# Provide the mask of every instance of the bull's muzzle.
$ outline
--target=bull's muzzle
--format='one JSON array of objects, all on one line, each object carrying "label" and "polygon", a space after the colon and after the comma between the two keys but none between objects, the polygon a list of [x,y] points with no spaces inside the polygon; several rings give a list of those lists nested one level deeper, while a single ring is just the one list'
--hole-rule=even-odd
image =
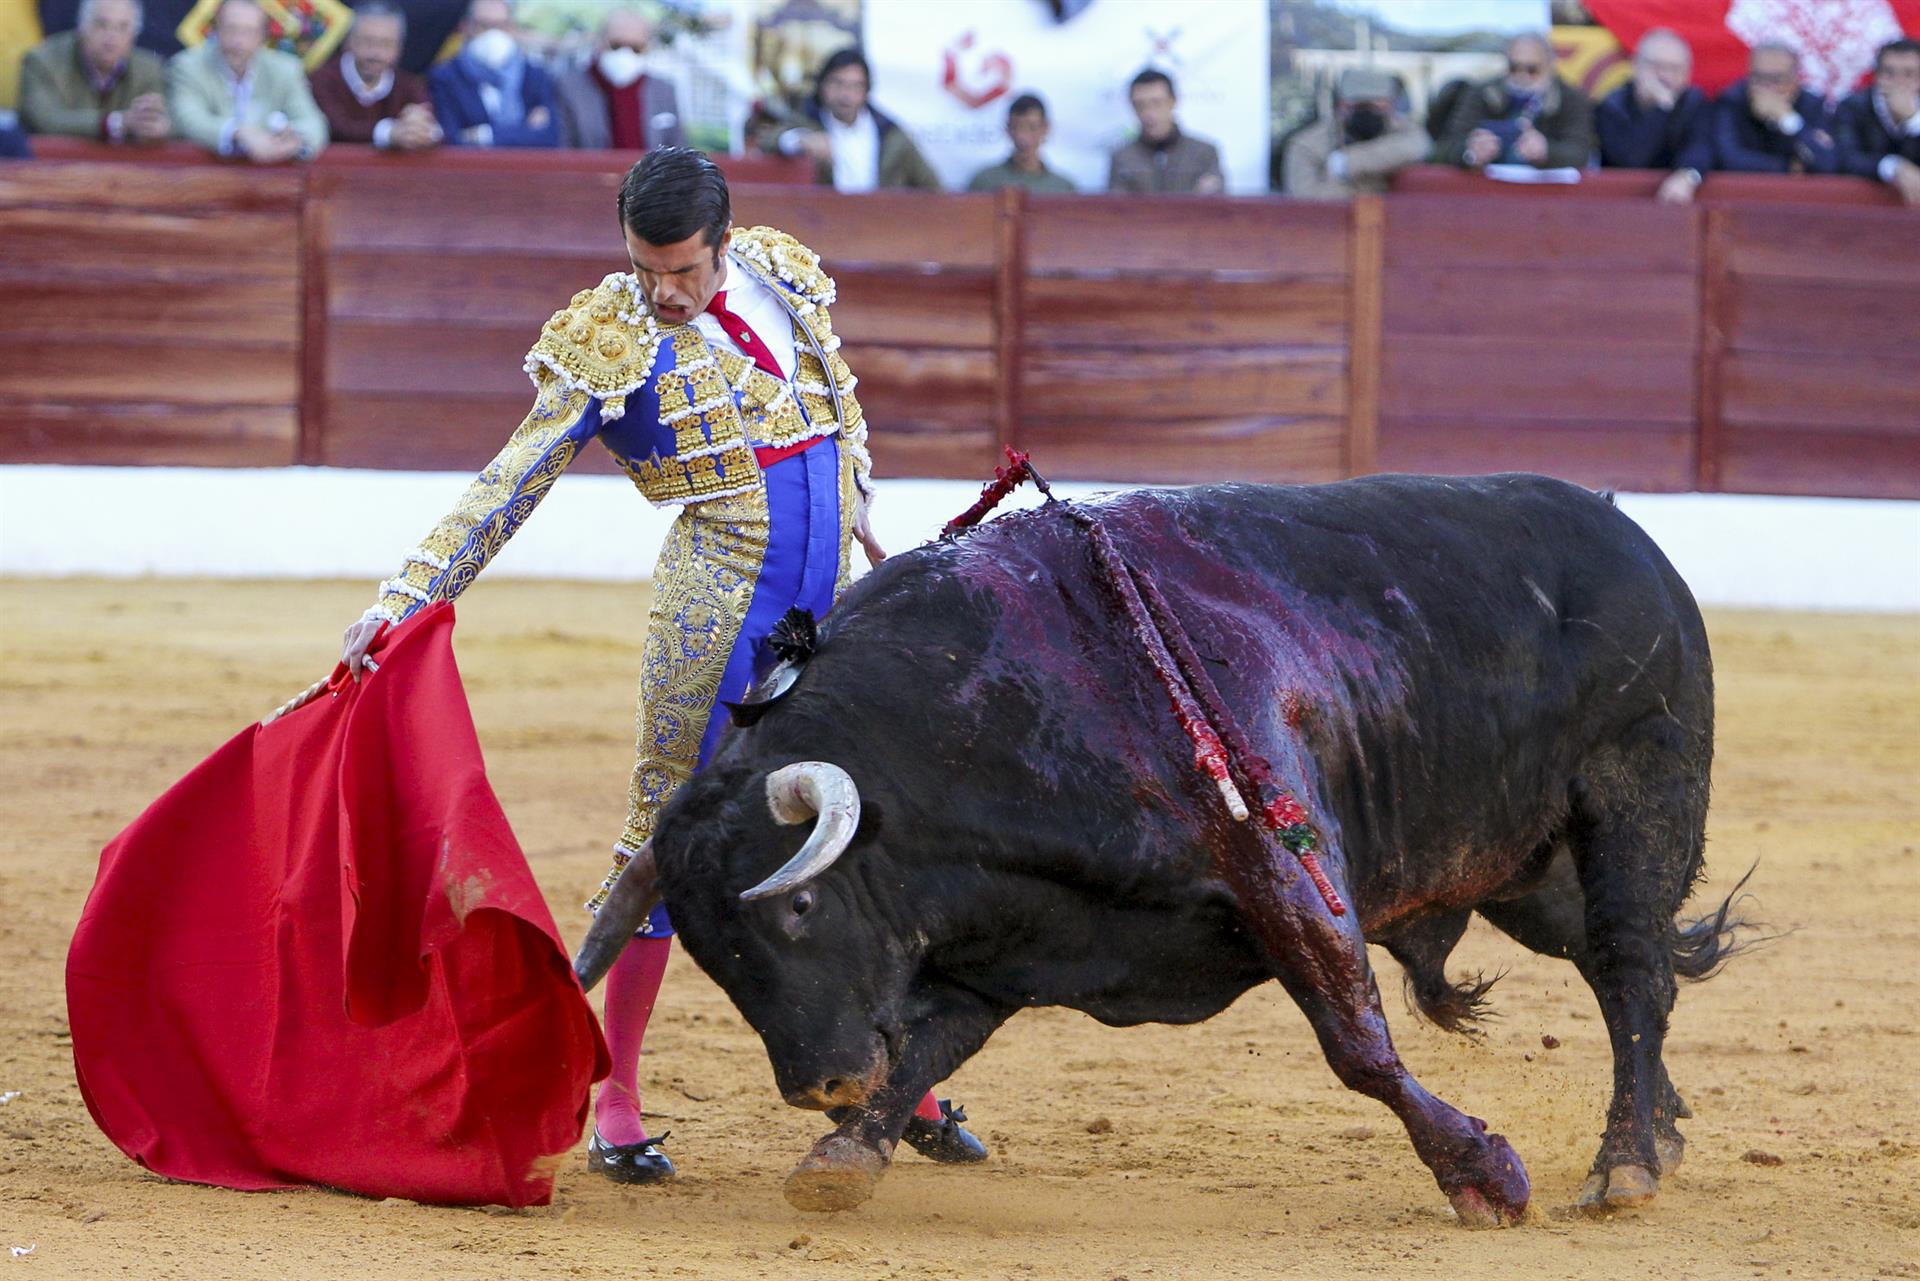
[{"label": "bull's muzzle", "polygon": [[861,805],[858,789],[846,771],[828,762],[799,762],[772,772],[767,778],[767,795],[770,812],[776,822],[787,826],[816,819],[814,829],[799,851],[770,877],[740,895],[741,901],[754,901],[787,892],[824,874],[850,845],[859,824]]}]

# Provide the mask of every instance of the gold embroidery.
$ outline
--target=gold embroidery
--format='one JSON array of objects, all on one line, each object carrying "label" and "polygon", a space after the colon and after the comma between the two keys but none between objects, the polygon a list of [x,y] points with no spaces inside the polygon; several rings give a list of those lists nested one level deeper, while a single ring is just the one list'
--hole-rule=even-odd
[{"label": "gold embroidery", "polygon": [[[617,272],[606,277],[596,289],[576,293],[567,308],[552,315],[526,359],[529,372],[542,367],[553,372],[568,386],[614,402],[642,384],[650,372],[662,333],[650,316],[639,314],[632,277]],[[608,416],[618,417],[617,409],[610,405]]]},{"label": "gold embroidery", "polygon": [[661,505],[696,502],[760,486],[760,475],[752,451],[743,443],[733,443],[718,453],[687,458],[677,457],[622,460],[628,475],[649,501]]}]

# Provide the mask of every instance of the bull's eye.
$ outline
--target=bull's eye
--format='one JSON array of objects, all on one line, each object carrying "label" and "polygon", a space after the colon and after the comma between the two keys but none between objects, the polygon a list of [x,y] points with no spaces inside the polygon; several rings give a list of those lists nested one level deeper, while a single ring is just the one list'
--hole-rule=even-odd
[{"label": "bull's eye", "polygon": [[814,892],[810,889],[801,889],[795,893],[790,901],[790,908],[795,916],[804,915],[814,907],[815,901]]}]

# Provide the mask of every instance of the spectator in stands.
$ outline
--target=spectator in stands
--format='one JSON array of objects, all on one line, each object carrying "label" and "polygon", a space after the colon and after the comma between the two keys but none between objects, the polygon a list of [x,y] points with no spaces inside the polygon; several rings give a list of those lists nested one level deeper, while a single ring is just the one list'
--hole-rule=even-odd
[{"label": "spectator in stands", "polygon": [[1335,87],[1332,113],[1298,130],[1287,143],[1283,161],[1283,191],[1288,195],[1309,199],[1344,199],[1358,193],[1383,193],[1396,173],[1425,159],[1431,145],[1425,131],[1398,109],[1399,86],[1390,73],[1364,68],[1342,70]]},{"label": "spectator in stands", "polygon": [[809,125],[778,133],[774,146],[785,155],[808,154],[815,162],[817,181],[844,193],[896,188],[941,190],[939,179],[904,129],[870,103],[871,77],[868,62],[856,47],[835,52],[823,63],[807,113]]},{"label": "spectator in stands", "polygon": [[1044,102],[1036,95],[1029,93],[1016,97],[1009,107],[1006,129],[1014,150],[1005,161],[982,169],[973,175],[967,186],[969,192],[991,192],[1007,186],[1020,186],[1036,193],[1073,193],[1076,189],[1071,181],[1047,167],[1039,152],[1049,137],[1050,126]]},{"label": "spectator in stands", "polygon": [[526,55],[507,0],[471,0],[462,27],[464,42],[458,55],[434,68],[429,75],[430,91],[441,127],[449,140],[468,146],[554,148],[563,145],[552,77]]},{"label": "spectator in stands", "polygon": [[0,111],[0,159],[31,159],[31,149],[26,131],[20,127],[15,112]]},{"label": "spectator in stands", "polygon": [[1667,203],[1690,203],[1702,182],[1702,174],[1712,166],[1711,105],[1702,91],[1691,85],[1692,52],[1685,40],[1671,30],[1656,28],[1643,35],[1634,53],[1632,80],[1607,96],[1595,110],[1595,123],[1604,167],[1669,170],[1657,191],[1657,199]]},{"label": "spectator in stands", "polygon": [[1138,122],[1139,136],[1112,153],[1108,190],[1127,194],[1219,194],[1225,189],[1218,149],[1212,142],[1183,133],[1175,118],[1177,98],[1173,80],[1165,73],[1149,67],[1136,75],[1129,85],[1129,100]]},{"label": "spectator in stands", "polygon": [[1728,88],[1715,105],[1712,124],[1715,166],[1729,171],[1775,173],[1833,173],[1837,158],[1822,97],[1802,87],[1798,52],[1784,45],[1765,42],[1752,48],[1747,79]]},{"label": "spectator in stands", "polygon": [[326,122],[313,100],[302,63],[296,55],[266,48],[267,17],[257,0],[224,0],[215,14],[211,39],[175,54],[168,67],[169,105],[178,135],[218,154],[266,165],[313,158],[325,147],[329,136]]},{"label": "spectator in stands", "polygon": [[644,151],[657,146],[686,146],[674,85],[661,77],[645,75],[645,56],[653,35],[653,25],[637,10],[618,9],[604,16],[591,62],[567,68],[556,76],[556,95],[566,145],[574,148]]},{"label": "spectator in stands", "polygon": [[1522,164],[1542,168],[1582,168],[1590,163],[1594,150],[1593,106],[1585,94],[1555,73],[1553,52],[1546,36],[1532,33],[1517,36],[1507,45],[1508,74],[1473,87],[1454,109],[1436,149],[1438,160],[1477,169],[1493,163]]},{"label": "spectator in stands", "polygon": [[398,151],[418,151],[436,147],[444,140],[423,78],[398,67],[406,35],[406,15],[390,0],[360,0],[343,51],[313,74],[311,86],[315,100],[328,122],[333,141],[367,144]]},{"label": "spectator in stands", "polygon": [[21,64],[19,97],[21,121],[28,132],[95,138],[111,142],[157,142],[169,136],[171,124],[166,102],[166,71],[157,53],[134,47],[145,18],[140,0],[81,0],[76,30],[52,35],[26,54]]},{"label": "spectator in stands", "polygon": [[1872,86],[1843,100],[1837,111],[1835,130],[1839,169],[1863,177],[1875,177],[1895,188],[1908,205],[1920,205],[1920,41],[1902,37],[1879,49]]}]

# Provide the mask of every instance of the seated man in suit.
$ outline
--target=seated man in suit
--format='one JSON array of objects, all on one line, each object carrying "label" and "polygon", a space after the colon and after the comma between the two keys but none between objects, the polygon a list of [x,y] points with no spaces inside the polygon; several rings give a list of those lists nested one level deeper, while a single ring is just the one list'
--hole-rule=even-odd
[{"label": "seated man in suit", "polygon": [[1531,32],[1514,37],[1507,47],[1508,74],[1475,86],[1454,108],[1436,148],[1437,159],[1477,170],[1493,163],[1523,164],[1543,168],[1584,168],[1594,153],[1593,105],[1583,92],[1554,73],[1554,53],[1546,36]]},{"label": "seated man in suit", "polygon": [[1786,45],[1763,43],[1752,48],[1747,79],[1728,88],[1715,104],[1712,128],[1716,168],[1739,172],[1784,173],[1832,173],[1837,161],[1825,105],[1820,96],[1802,87],[1798,52]]},{"label": "seated man in suit", "polygon": [[461,145],[556,148],[562,145],[558,113],[551,76],[525,54],[507,0],[472,0],[462,25],[465,41],[460,54],[430,71],[429,84],[438,120],[448,139]]},{"label": "seated man in suit", "polygon": [[360,0],[342,53],[314,72],[311,92],[329,124],[332,139],[401,151],[425,150],[439,145],[443,138],[423,78],[398,67],[406,32],[405,14],[390,0]]},{"label": "seated man in suit", "polygon": [[1843,100],[1836,112],[1836,141],[1840,171],[1878,180],[1893,186],[1908,205],[1920,205],[1920,41],[1905,37],[1888,43],[1878,51],[1873,84]]},{"label": "seated man in suit", "polygon": [[326,122],[313,100],[303,66],[298,56],[266,48],[267,17],[257,0],[224,0],[214,17],[213,38],[176,54],[169,64],[169,104],[178,135],[222,156],[240,157],[261,165],[311,159],[325,147],[329,137]]},{"label": "seated man in suit", "polygon": [[51,36],[26,54],[20,69],[20,120],[28,132],[93,138],[111,142],[154,142],[166,139],[172,128],[166,104],[166,72],[158,54],[134,47],[145,17],[139,0],[81,0],[76,29]]},{"label": "seated man in suit", "polygon": [[1643,35],[1634,53],[1633,78],[1605,98],[1596,109],[1595,122],[1604,167],[1669,170],[1656,194],[1664,203],[1690,203],[1713,159],[1709,128],[1711,105],[1702,91],[1691,85],[1692,52],[1685,40],[1670,30],[1655,28]]},{"label": "seated man in suit", "polygon": [[685,137],[673,84],[661,76],[645,74],[645,57],[654,29],[645,16],[632,9],[617,9],[605,15],[591,62],[567,68],[557,75],[555,89],[566,146],[583,149],[644,151],[657,146],[685,146]]}]

